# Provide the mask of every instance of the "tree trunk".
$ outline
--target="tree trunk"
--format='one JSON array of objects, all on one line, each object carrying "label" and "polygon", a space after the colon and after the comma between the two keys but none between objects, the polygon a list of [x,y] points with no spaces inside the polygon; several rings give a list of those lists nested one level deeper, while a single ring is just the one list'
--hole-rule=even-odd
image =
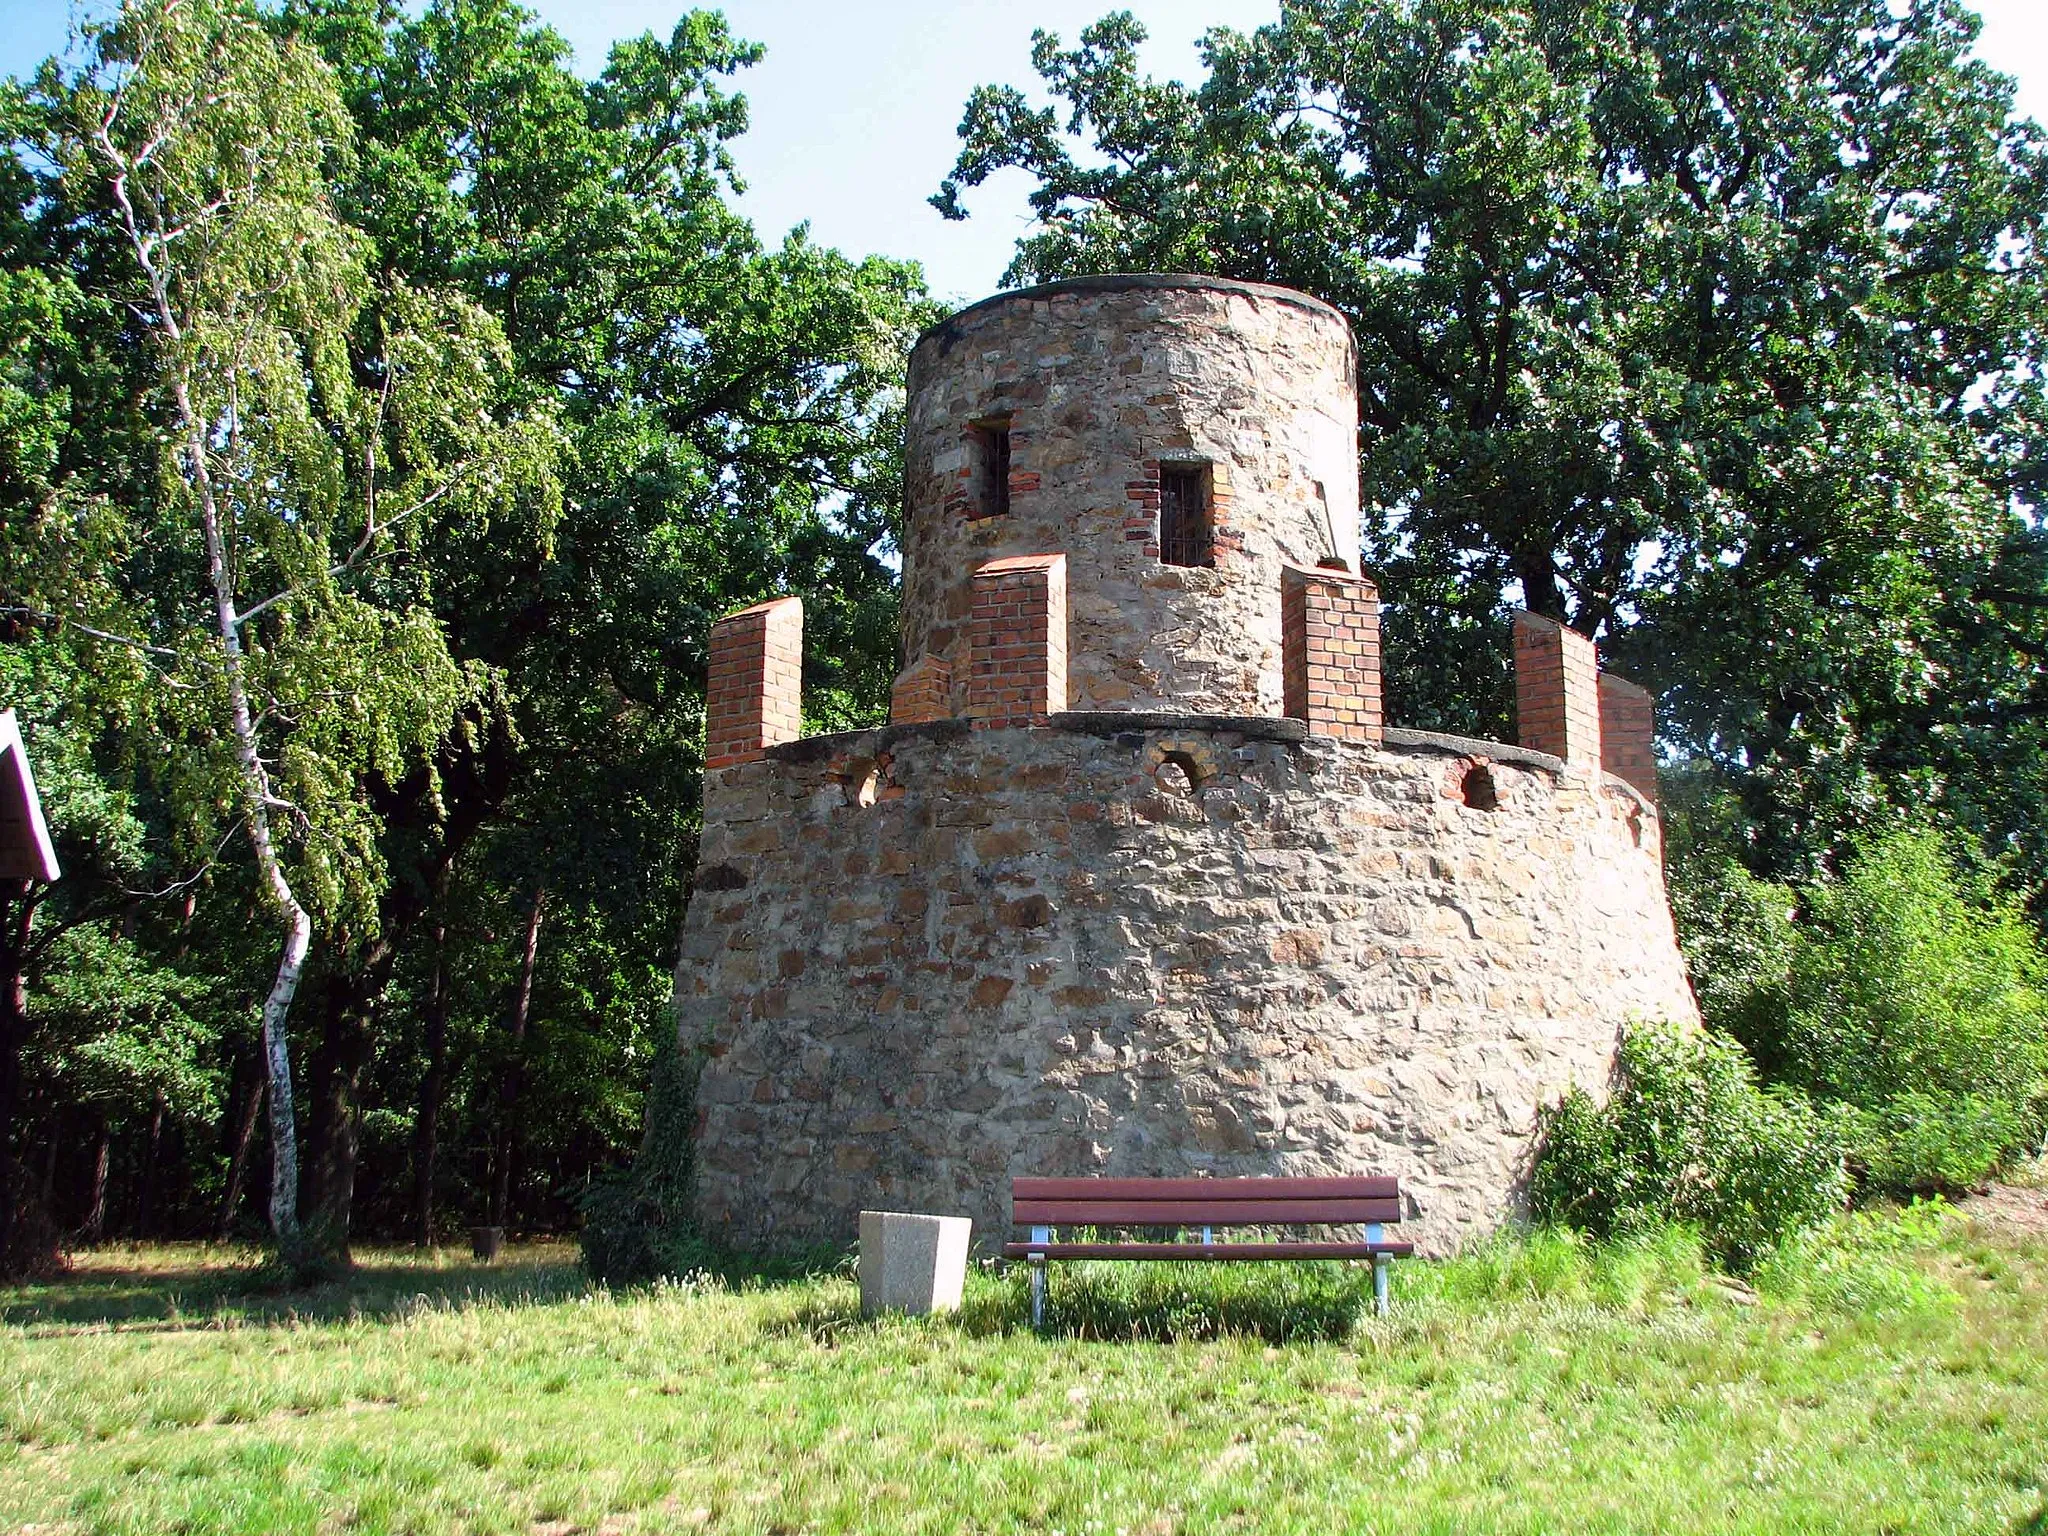
[{"label": "tree trunk", "polygon": [[234,1140],[227,1183],[215,1228],[215,1241],[224,1242],[231,1236],[235,1214],[239,1205],[258,1118],[265,1094],[265,1087],[260,1069],[246,1083],[246,1096],[242,1103]]},{"label": "tree trunk", "polygon": [[1571,622],[1567,613],[1562,589],[1556,574],[1554,551],[1547,546],[1525,548],[1517,552],[1516,573],[1522,585],[1524,600],[1523,605],[1528,611],[1553,619],[1562,624]]},{"label": "tree trunk", "polygon": [[159,1171],[162,1165],[162,1138],[165,1109],[164,1097],[160,1089],[154,1096],[147,1140],[147,1151],[141,1174],[135,1229],[137,1237],[146,1238],[152,1237],[160,1182]]},{"label": "tree trunk", "polygon": [[424,1021],[425,1070],[422,1075],[414,1133],[413,1161],[414,1183],[413,1193],[415,1244],[426,1249],[433,1246],[433,1196],[438,1146],[438,1124],[445,1084],[448,1000],[446,904],[453,859],[444,857],[436,872],[434,884],[433,963]]},{"label": "tree trunk", "polygon": [[88,1245],[96,1245],[104,1236],[111,1136],[107,1118],[103,1112],[96,1117],[96,1127],[85,1216],[78,1230],[78,1239]]},{"label": "tree trunk", "polygon": [[313,1063],[310,1216],[307,1226],[315,1246],[324,1254],[347,1264],[360,1125],[359,1098],[362,1079],[373,1051],[375,1005],[388,977],[390,953],[378,942],[361,957],[357,965],[329,977],[322,1014],[322,1039]]},{"label": "tree trunk", "polygon": [[26,1180],[15,1154],[16,1125],[21,1085],[21,1059],[27,1032],[25,969],[37,897],[29,881],[8,882],[4,904],[0,904],[0,1267],[16,1259],[17,1223],[27,1197]]},{"label": "tree trunk", "polygon": [[545,897],[544,888],[537,887],[528,918],[517,994],[510,1022],[507,1061],[500,1080],[497,1155],[495,1162],[490,1225],[507,1227],[514,1155],[516,1146],[515,1119],[522,1081],[523,1053]]}]

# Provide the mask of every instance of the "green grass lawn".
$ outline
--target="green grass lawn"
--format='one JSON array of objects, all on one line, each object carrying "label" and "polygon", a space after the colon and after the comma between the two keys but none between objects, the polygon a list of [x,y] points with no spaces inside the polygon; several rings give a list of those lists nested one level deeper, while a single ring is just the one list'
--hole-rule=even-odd
[{"label": "green grass lawn", "polygon": [[246,1255],[178,1247],[98,1254],[58,1283],[0,1293],[0,1527],[71,1531],[736,1531],[1385,1532],[1808,1531],[2048,1533],[2048,1249],[1925,1214],[1849,1220],[1742,1286],[1708,1276],[1684,1237],[1607,1253],[1550,1237],[1503,1245],[1449,1264],[1397,1266],[1394,1317],[1371,1318],[1365,1274],[1328,1266],[1104,1268],[1057,1272],[1049,1336],[1025,1328],[1022,1275],[971,1277],[967,1308],[953,1321],[862,1320],[846,1277],[734,1287],[712,1282],[611,1295],[584,1284],[568,1247],[520,1248],[495,1269],[379,1252],[350,1286],[284,1298],[245,1294],[232,1270]]}]

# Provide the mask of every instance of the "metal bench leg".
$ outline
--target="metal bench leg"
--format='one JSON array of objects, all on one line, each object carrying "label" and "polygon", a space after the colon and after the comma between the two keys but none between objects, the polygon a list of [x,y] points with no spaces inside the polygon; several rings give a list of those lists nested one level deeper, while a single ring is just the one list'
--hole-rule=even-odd
[{"label": "metal bench leg", "polygon": [[[1373,1278],[1376,1315],[1383,1317],[1388,1315],[1390,1308],[1390,1257],[1384,1254],[1374,1254],[1373,1259]],[[1375,1222],[1366,1227],[1367,1242],[1376,1244],[1384,1241],[1383,1227]]]},{"label": "metal bench leg", "polygon": [[[1031,1293],[1031,1318],[1034,1331],[1042,1330],[1046,1290],[1046,1257],[1041,1253],[1030,1257]],[[1036,1226],[1031,1229],[1031,1241],[1035,1243],[1046,1243],[1050,1241],[1050,1227]]]}]

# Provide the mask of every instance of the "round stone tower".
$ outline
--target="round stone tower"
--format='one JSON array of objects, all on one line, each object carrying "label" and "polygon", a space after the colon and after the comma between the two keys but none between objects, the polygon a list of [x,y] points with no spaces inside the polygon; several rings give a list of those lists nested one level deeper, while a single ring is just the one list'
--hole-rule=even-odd
[{"label": "round stone tower", "polygon": [[1287,289],[1192,276],[1140,275],[1075,279],[985,299],[924,334],[909,363],[902,624],[906,686],[941,672],[951,710],[964,710],[972,571],[991,558],[1068,550],[1068,705],[1075,710],[1176,710],[1225,715],[1278,715],[1282,706],[1281,566],[1355,565],[1358,549],[1356,353],[1347,322],[1328,305]]},{"label": "round stone tower", "polygon": [[1335,311],[1286,290],[1195,277],[1138,275],[1073,280],[995,297],[927,331],[910,360],[903,654],[887,727],[800,738],[801,602],[787,596],[727,617],[712,629],[702,841],[675,982],[682,1044],[702,1056],[692,1181],[698,1219],[729,1243],[760,1248],[852,1238],[863,1206],[970,1214],[986,1246],[1006,1237],[1015,1175],[1397,1174],[1410,1206],[1403,1235],[1442,1252],[1516,1208],[1542,1106],[1574,1082],[1604,1088],[1619,1030],[1632,1019],[1696,1017],[1663,890],[1649,696],[1599,669],[1592,641],[1532,614],[1516,623],[1517,745],[1406,731],[1382,721],[1377,592],[1358,570],[1353,343]]}]

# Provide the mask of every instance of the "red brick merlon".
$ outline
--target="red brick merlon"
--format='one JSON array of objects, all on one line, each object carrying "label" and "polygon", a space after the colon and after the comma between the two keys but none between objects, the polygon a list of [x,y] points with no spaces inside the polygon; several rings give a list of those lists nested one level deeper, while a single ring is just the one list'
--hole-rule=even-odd
[{"label": "red brick merlon", "polygon": [[1600,729],[1604,770],[1625,780],[1654,805],[1657,801],[1658,787],[1654,742],[1654,712],[1652,695],[1645,689],[1614,674],[1604,672],[1599,675]]},{"label": "red brick merlon", "polygon": [[901,673],[893,683],[889,719],[891,724],[925,723],[950,717],[952,713],[951,690],[951,669],[945,658],[937,655],[927,655]]},{"label": "red brick merlon", "polygon": [[1377,588],[1370,579],[1340,571],[1284,566],[1282,572],[1283,672],[1285,714],[1302,721],[1313,735],[1377,744],[1383,739],[1379,606]]},{"label": "red brick merlon", "polygon": [[794,596],[770,600],[727,616],[713,625],[710,636],[706,712],[706,769],[712,770],[761,758],[767,748],[801,736],[801,671],[803,616],[801,600]]},{"label": "red brick merlon", "polygon": [[1052,714],[1065,710],[1067,703],[1067,565],[1064,553],[997,558],[978,567],[972,577],[971,670],[967,688],[966,712],[978,728],[1044,724]]},{"label": "red brick merlon", "polygon": [[1592,639],[1546,617],[1525,611],[1515,614],[1513,636],[1518,739],[1521,746],[1555,756],[1574,766],[1598,768],[1603,764],[1597,649]]}]

